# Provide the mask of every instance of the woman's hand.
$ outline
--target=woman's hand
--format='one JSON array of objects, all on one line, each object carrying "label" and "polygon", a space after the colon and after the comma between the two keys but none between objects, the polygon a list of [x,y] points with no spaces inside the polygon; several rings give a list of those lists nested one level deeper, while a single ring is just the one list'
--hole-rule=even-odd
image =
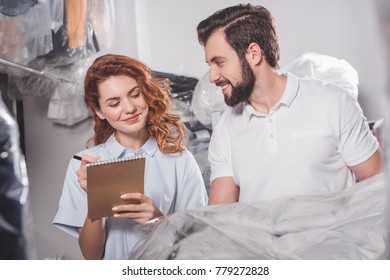
[{"label": "woman's hand", "polygon": [[82,189],[84,189],[86,192],[87,190],[87,173],[86,166],[88,163],[92,163],[97,161],[101,159],[100,157],[93,157],[89,155],[85,154],[82,156],[81,165],[78,171],[76,172],[78,181]]},{"label": "woman's hand", "polygon": [[127,218],[141,224],[145,224],[147,222],[155,218],[160,217],[164,215],[158,208],[156,208],[152,199],[141,193],[128,193],[121,196],[124,201],[135,200],[141,202],[138,204],[126,204],[113,207],[114,217]]}]

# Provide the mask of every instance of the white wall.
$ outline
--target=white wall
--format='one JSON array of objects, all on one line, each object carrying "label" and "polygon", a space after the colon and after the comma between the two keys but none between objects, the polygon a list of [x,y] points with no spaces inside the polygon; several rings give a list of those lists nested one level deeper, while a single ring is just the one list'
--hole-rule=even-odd
[{"label": "white wall", "polygon": [[[385,80],[385,58],[382,44],[377,26],[375,10],[372,1],[341,0],[320,0],[316,1],[298,0],[293,1],[277,0],[251,1],[251,3],[264,5],[272,12],[276,20],[281,42],[282,53],[281,67],[304,52],[312,51],[345,59],[358,71],[360,79],[360,101],[364,111],[369,119],[381,118],[382,97]],[[116,44],[112,52],[129,55],[140,59],[147,63],[155,70],[200,78],[208,69],[204,61],[203,48],[197,43],[196,26],[198,22],[218,9],[241,2],[230,0],[198,0],[194,1],[184,0],[116,0],[117,14]],[[81,258],[76,239],[68,236],[52,226],[51,222],[57,210],[67,164],[73,153],[84,148],[85,141],[92,135],[92,121],[88,120],[71,128],[53,124],[46,117],[48,101],[44,98],[24,101],[25,118],[26,158],[31,190],[30,194],[38,254],[39,259],[61,255],[70,258]]]}]

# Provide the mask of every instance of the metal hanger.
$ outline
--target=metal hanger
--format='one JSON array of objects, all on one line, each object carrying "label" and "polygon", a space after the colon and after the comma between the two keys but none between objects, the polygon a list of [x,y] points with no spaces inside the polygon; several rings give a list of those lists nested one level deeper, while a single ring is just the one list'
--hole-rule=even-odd
[{"label": "metal hanger", "polygon": [[0,58],[0,64],[24,71],[28,72],[29,73],[45,77],[47,77],[55,81],[61,81],[70,82],[69,80],[62,78],[48,72],[42,71],[37,70],[24,65],[13,62]]}]

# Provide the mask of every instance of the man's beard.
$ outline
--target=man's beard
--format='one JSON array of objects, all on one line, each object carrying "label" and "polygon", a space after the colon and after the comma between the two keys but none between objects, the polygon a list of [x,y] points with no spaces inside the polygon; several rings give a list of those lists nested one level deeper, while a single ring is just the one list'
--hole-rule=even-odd
[{"label": "man's beard", "polygon": [[225,102],[227,105],[233,107],[242,102],[247,100],[251,94],[253,90],[255,82],[255,77],[253,72],[245,58],[240,60],[242,76],[242,82],[239,84],[235,86],[231,85],[233,89],[232,92],[231,96],[227,96],[227,95],[224,96]]}]

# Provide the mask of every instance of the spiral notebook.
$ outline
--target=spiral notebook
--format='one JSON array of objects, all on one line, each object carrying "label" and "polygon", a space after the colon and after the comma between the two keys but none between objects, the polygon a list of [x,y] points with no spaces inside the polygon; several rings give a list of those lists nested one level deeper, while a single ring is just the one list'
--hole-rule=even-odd
[{"label": "spiral notebook", "polygon": [[88,210],[88,217],[92,219],[110,216],[113,216],[112,207],[129,203],[139,204],[137,200],[131,201],[127,200],[123,200],[119,197],[126,193],[130,193],[135,192],[144,193],[144,182],[145,158],[141,157],[136,158],[126,158],[110,160],[105,160],[94,163],[87,164],[87,188]]}]

